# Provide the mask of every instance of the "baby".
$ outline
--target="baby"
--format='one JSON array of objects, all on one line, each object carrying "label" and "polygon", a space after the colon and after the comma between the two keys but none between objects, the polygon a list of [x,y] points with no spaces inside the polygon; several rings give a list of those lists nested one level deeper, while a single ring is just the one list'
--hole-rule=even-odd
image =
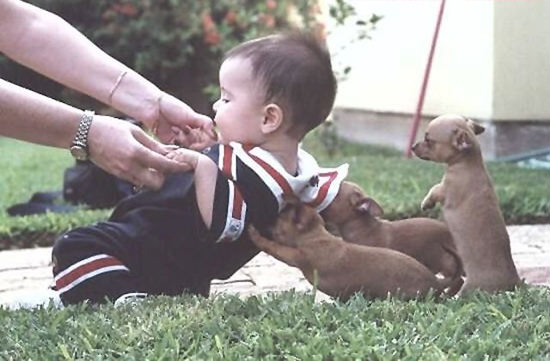
[{"label": "baby", "polygon": [[220,69],[221,97],[214,105],[219,144],[212,145],[202,153],[188,149],[180,149],[167,155],[187,165],[191,171],[170,175],[161,191],[144,191],[127,198],[117,205],[108,221],[71,230],[56,241],[53,250],[55,287],[65,305],[86,300],[97,303],[138,293],[176,295],[186,292],[208,295],[211,280],[228,278],[259,252],[244,231],[251,223],[262,233],[274,223],[287,198],[293,196],[321,211],[331,203],[347,173],[347,164],[334,169],[320,169],[314,158],[298,146],[304,135],[324,121],[331,110],[336,92],[336,83],[332,70],[330,56],[324,47],[310,35],[295,33],[265,37],[244,43],[229,51]]}]

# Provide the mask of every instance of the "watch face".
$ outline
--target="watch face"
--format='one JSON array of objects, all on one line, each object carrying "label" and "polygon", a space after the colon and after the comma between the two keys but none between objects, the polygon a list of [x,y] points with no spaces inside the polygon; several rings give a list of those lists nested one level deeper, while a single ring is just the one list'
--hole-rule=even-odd
[{"label": "watch face", "polygon": [[87,150],[81,146],[75,145],[70,148],[71,155],[76,159],[82,161],[87,160],[88,156]]}]

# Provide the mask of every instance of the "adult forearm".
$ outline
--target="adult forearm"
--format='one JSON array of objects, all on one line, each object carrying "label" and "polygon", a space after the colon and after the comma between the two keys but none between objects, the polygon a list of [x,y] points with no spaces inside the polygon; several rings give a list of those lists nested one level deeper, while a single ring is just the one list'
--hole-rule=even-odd
[{"label": "adult forearm", "polygon": [[[58,16],[28,4],[15,0],[2,0],[0,4],[0,49],[10,58],[32,69],[63,84],[93,97],[113,107],[130,116],[143,121],[149,126],[158,118],[159,106],[158,101],[161,91],[153,84],[101,50],[64,20]],[[115,92],[113,89],[117,81],[124,72]]]},{"label": "adult forearm", "polygon": [[76,133],[83,112],[78,109],[46,97],[0,79],[0,135],[50,146],[65,148],[69,147]]}]

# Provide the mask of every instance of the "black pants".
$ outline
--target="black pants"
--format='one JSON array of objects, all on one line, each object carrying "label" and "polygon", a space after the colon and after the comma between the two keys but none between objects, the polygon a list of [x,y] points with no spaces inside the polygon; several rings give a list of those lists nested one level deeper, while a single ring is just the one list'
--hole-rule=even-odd
[{"label": "black pants", "polygon": [[53,250],[54,267],[53,272],[56,282],[56,287],[64,304],[78,303],[87,300],[93,303],[100,303],[109,300],[114,300],[125,293],[140,292],[151,294],[178,295],[184,292],[208,296],[211,280],[215,278],[225,279],[229,277],[259,252],[249,240],[244,238],[233,243],[211,244],[188,239],[184,235],[170,236],[142,230],[112,222],[102,222],[94,226],[77,228],[67,233],[56,241]]}]

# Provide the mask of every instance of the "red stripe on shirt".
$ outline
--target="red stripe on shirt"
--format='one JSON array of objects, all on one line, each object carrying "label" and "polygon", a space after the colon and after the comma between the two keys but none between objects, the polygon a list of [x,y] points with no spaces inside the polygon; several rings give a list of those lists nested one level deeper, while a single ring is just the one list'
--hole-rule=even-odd
[{"label": "red stripe on shirt", "polygon": [[235,184],[234,188],[233,207],[232,216],[234,219],[241,220],[243,204],[243,199],[241,194],[239,190]]},{"label": "red stripe on shirt", "polygon": [[255,146],[250,144],[243,144],[242,147],[243,150],[247,153],[254,148],[255,148]]},{"label": "red stripe on shirt", "polygon": [[103,268],[112,266],[123,265],[121,261],[116,258],[112,257],[108,257],[104,258],[98,259],[82,265],[76,268],[62,277],[56,280],[56,289],[60,290],[64,287],[72,283],[72,282],[86,274],[90,273]]},{"label": "red stripe on shirt", "polygon": [[337,170],[332,172],[325,173],[321,173],[320,172],[319,177],[326,177],[328,176],[329,178],[320,188],[317,195],[316,199],[309,203],[312,207],[316,207],[322,203],[326,197],[331,184],[337,176],[338,174]]},{"label": "red stripe on shirt", "polygon": [[224,144],[224,149],[223,166],[222,171],[227,178],[233,180],[232,169],[233,148],[229,146],[225,145]]},{"label": "red stripe on shirt", "polygon": [[247,151],[247,154],[267,172],[276,182],[280,186],[283,191],[284,195],[290,196],[294,194],[291,187],[285,178],[280,173],[267,163],[260,158],[252,154]]}]

